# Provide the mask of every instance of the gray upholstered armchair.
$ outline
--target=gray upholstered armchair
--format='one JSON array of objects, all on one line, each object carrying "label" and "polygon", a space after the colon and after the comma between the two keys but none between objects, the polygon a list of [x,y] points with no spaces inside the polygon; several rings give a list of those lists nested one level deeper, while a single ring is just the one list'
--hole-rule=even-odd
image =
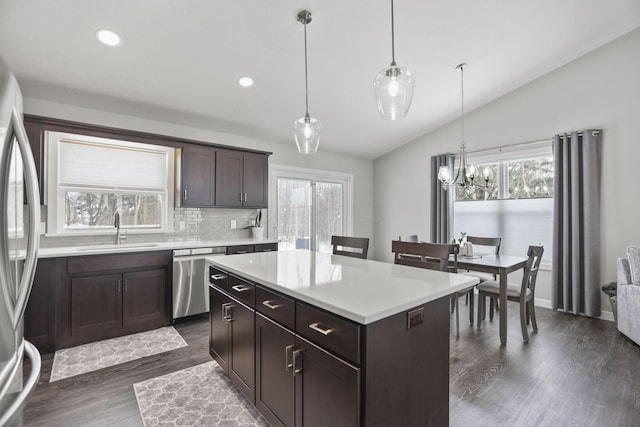
[{"label": "gray upholstered armchair", "polygon": [[630,245],[627,249],[627,258],[617,258],[617,329],[636,343],[640,345],[640,248]]}]

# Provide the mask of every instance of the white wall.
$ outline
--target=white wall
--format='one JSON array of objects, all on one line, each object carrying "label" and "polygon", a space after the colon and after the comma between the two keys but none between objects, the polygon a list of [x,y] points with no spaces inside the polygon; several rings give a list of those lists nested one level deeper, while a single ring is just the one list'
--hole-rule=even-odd
[{"label": "white wall", "polygon": [[[467,115],[465,121],[467,148],[472,151],[512,144],[551,138],[554,134],[589,128],[603,128],[601,251],[601,282],[605,283],[616,280],[616,257],[624,256],[627,244],[640,244],[640,226],[638,222],[640,207],[638,188],[640,184],[640,132],[636,127],[640,122],[640,30],[636,30]],[[448,152],[457,153],[459,144],[459,122],[455,121],[379,159],[374,161],[374,233],[376,240],[373,250],[373,258],[380,260],[391,261],[390,241],[400,235],[416,233],[429,240],[430,159],[432,155]],[[551,298],[549,273],[538,279],[537,297],[548,302]],[[610,307],[603,294],[602,309],[609,311]],[[473,64],[469,64],[468,73],[472,73]]]},{"label": "white wall", "polygon": [[273,152],[268,161],[274,164],[335,171],[354,175],[354,236],[373,236],[372,220],[373,192],[373,161],[330,153],[322,150],[322,142],[318,154],[305,156],[298,153],[293,137],[285,143],[261,140],[199,128],[185,126],[164,121],[157,121],[131,115],[126,115],[58,103],[31,96],[24,99],[25,113],[100,125],[185,138],[201,141]]}]

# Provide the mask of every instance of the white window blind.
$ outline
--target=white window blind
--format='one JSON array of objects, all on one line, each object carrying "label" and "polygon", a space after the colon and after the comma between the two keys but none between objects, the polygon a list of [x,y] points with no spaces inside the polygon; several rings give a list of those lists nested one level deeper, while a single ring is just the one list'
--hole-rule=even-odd
[{"label": "white window blind", "polygon": [[47,132],[47,234],[87,233],[109,233],[113,231],[114,217],[117,212],[120,216],[121,228],[133,232],[166,232],[172,230],[174,179],[174,148],[59,132]]},{"label": "white window blind", "polygon": [[167,180],[167,150],[153,150],[128,147],[111,144],[88,143],[69,139],[61,139],[59,145],[60,185],[97,186],[111,188],[133,188],[138,189],[161,190],[165,189]]}]

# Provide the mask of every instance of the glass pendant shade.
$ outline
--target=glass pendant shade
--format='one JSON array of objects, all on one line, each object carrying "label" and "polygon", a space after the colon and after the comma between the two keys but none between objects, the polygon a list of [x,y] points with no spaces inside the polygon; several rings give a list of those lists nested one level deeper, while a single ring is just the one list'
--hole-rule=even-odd
[{"label": "glass pendant shade", "polygon": [[293,126],[295,139],[299,154],[312,154],[317,153],[320,139],[321,124],[317,119],[313,118],[307,115],[295,121]]},{"label": "glass pendant shade", "polygon": [[451,185],[453,179],[449,166],[440,166],[439,169],[438,174],[438,178],[442,183],[444,185]]},{"label": "glass pendant shade", "polygon": [[406,116],[411,104],[414,90],[414,76],[409,70],[393,63],[390,66],[382,70],[376,77],[373,84],[375,98],[378,110],[382,118],[389,120],[394,120],[402,118]]}]

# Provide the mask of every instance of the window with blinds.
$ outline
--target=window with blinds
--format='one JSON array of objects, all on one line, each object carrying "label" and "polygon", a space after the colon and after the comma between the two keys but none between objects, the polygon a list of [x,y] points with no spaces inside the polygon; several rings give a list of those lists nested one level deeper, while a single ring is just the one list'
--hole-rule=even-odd
[{"label": "window with blinds", "polygon": [[115,212],[119,212],[121,229],[140,232],[149,231],[168,231],[172,223],[174,149],[167,147],[57,132],[47,132],[47,176],[48,232],[52,234],[113,232]]},{"label": "window with blinds", "polygon": [[493,173],[488,187],[469,194],[460,189],[456,189],[454,208],[454,237],[458,238],[463,232],[475,236],[502,237],[501,254],[525,256],[528,246],[541,244],[545,247],[544,260],[550,260],[552,253],[553,197],[554,186],[553,177],[553,160],[551,142],[546,140],[468,154],[468,161],[481,171],[486,165],[491,168]]}]

